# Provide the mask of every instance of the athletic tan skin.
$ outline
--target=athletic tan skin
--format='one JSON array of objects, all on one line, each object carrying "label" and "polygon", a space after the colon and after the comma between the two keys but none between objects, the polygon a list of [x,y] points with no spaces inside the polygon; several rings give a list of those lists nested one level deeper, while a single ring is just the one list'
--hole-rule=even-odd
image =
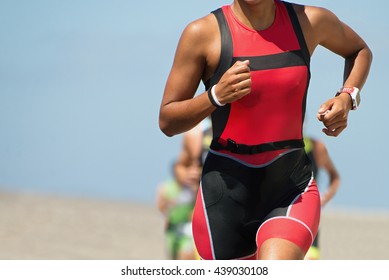
[{"label": "athletic tan skin", "polygon": [[[210,14],[191,23],[185,28],[178,44],[172,68],[167,81],[160,109],[159,122],[160,129],[169,137],[189,130],[194,127],[202,120],[213,112],[215,108],[211,103],[206,92],[194,97],[200,82],[209,79],[215,71],[219,61],[220,53],[220,37],[219,28],[215,17]],[[348,86],[362,88],[368,76],[373,54],[363,39],[348,26],[342,22],[329,10],[318,7],[293,5],[299,19],[310,54],[314,53],[315,48],[320,45],[345,59],[344,80],[344,86]],[[323,132],[329,136],[338,136],[347,126],[348,114],[352,106],[351,98],[347,93],[343,93],[333,98],[335,90],[324,95],[330,98],[322,104],[317,113],[317,117],[324,125]],[[249,69],[249,61],[235,63],[221,78],[215,89],[218,100],[222,103],[231,103],[250,93],[251,79]],[[248,27],[258,30],[263,30],[271,26],[275,17],[275,4],[273,0],[233,0],[232,9],[237,18]],[[304,259],[304,253],[294,244],[285,240],[274,238],[266,241],[261,247],[258,259]]]}]

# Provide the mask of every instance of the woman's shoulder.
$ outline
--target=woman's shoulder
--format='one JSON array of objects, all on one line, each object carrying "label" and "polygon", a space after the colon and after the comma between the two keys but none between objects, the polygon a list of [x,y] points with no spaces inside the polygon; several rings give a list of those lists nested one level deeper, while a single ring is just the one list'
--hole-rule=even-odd
[{"label": "woman's shoulder", "polygon": [[303,17],[307,19],[311,24],[315,24],[320,23],[324,21],[329,21],[336,20],[337,18],[335,14],[333,12],[326,8],[319,6],[304,5],[300,4],[293,3],[294,8],[299,18]]},{"label": "woman's shoulder", "polygon": [[200,18],[193,21],[188,24],[187,25],[184,30],[184,34],[188,35],[188,36],[196,38],[196,37],[201,38],[207,37],[208,36],[212,36],[213,32],[217,31],[218,25],[217,26],[217,21],[214,15],[210,13],[210,14]]}]

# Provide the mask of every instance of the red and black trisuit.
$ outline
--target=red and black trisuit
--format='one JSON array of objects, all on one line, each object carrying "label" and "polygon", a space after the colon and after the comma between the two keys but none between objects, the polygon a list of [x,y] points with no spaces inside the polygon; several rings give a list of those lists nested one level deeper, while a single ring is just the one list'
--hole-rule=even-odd
[{"label": "red and black trisuit", "polygon": [[310,77],[309,63],[310,57],[298,19],[291,4],[276,0],[276,16],[272,26],[262,31],[253,30],[242,24],[234,15],[230,6],[225,6],[213,12],[217,19],[221,34],[221,55],[218,67],[212,78],[205,83],[207,89],[216,84],[224,73],[237,61],[250,60],[250,67],[252,82],[251,93],[239,100],[216,109],[212,114],[213,141],[203,167],[201,182],[193,217],[193,232],[198,253],[202,259],[245,259],[254,258],[262,243],[270,238],[281,238],[293,242],[306,252],[309,248],[317,232],[320,218],[320,199],[318,190],[312,174],[311,161],[306,157],[302,137],[307,93]]}]

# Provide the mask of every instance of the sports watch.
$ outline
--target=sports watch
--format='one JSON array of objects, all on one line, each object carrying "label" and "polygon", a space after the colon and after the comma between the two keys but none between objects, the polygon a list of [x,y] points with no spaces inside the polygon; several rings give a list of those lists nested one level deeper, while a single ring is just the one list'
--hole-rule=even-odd
[{"label": "sports watch", "polygon": [[359,95],[360,90],[356,87],[344,87],[337,91],[336,96],[338,96],[342,93],[347,93],[350,95],[352,102],[352,110],[357,110],[359,106],[360,102],[360,93]]}]

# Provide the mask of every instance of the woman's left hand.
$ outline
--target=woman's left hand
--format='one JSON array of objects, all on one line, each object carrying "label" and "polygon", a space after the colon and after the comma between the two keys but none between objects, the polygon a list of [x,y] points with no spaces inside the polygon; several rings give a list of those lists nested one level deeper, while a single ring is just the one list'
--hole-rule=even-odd
[{"label": "woman's left hand", "polygon": [[348,114],[352,107],[352,103],[350,95],[347,93],[343,93],[338,96],[330,99],[321,105],[317,114],[317,119],[323,123],[325,127],[322,131],[328,136],[332,136],[337,137],[347,126]]}]

